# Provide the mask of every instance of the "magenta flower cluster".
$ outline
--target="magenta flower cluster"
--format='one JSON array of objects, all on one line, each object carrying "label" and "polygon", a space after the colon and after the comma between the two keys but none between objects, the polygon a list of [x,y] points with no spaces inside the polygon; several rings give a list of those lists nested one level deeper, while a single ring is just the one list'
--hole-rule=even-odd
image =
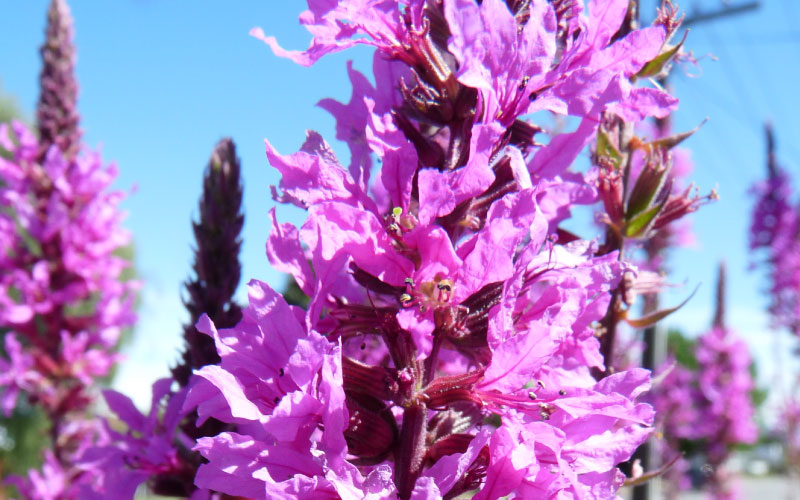
[{"label": "magenta flower cluster", "polygon": [[88,151],[71,161],[64,158],[56,147],[52,147],[41,164],[36,161],[37,139],[22,125],[15,121],[12,134],[9,126],[0,125],[0,146],[11,154],[11,159],[0,158],[0,277],[0,325],[10,331],[5,336],[5,349],[9,360],[3,360],[0,384],[3,388],[2,409],[7,416],[13,410],[20,390],[50,411],[63,411],[80,406],[84,388],[108,373],[117,356],[112,352],[118,341],[121,329],[133,323],[131,290],[135,283],[120,281],[120,274],[130,264],[114,253],[129,242],[129,235],[121,226],[122,213],[117,209],[123,193],[106,191],[116,175],[116,167],[104,165],[98,154]]},{"label": "magenta flower cluster", "polygon": [[[738,489],[735,482],[725,468],[725,463],[735,446],[743,444],[753,444],[758,436],[751,394],[755,386],[750,372],[751,358],[746,344],[727,328],[720,326],[715,326],[698,338],[695,351],[698,367],[693,370],[669,360],[662,369],[669,371],[654,392],[653,403],[658,415],[658,425],[665,436],[663,453],[667,461],[680,455],[680,441],[691,441],[699,444],[710,473],[708,477],[710,497],[719,500],[738,498]],[[683,489],[688,486],[686,479],[676,472],[669,475],[676,489]],[[678,472],[688,472],[681,462],[676,468]]]},{"label": "magenta flower cluster", "polygon": [[[718,277],[715,316],[710,329],[698,338],[692,350],[696,366],[683,366],[670,359],[661,368],[663,379],[654,392],[653,400],[658,416],[658,424],[664,434],[663,453],[668,461],[681,455],[682,442],[694,442],[695,453],[701,453],[709,472],[708,487],[711,498],[718,500],[731,500],[739,497],[739,489],[735,480],[725,467],[725,463],[736,446],[755,443],[758,435],[752,396],[755,386],[750,369],[752,361],[747,345],[725,323],[725,267],[721,263]],[[674,470],[669,473],[673,494],[686,486],[688,465],[682,457]]]},{"label": "magenta flower cluster", "polygon": [[97,423],[83,420],[82,413],[92,400],[91,387],[107,374],[119,358],[115,351],[122,329],[133,324],[133,292],[136,282],[121,280],[121,273],[130,263],[115,253],[129,243],[129,235],[121,226],[122,214],[118,207],[123,193],[107,190],[116,176],[116,167],[104,165],[98,153],[86,151],[72,159],[66,159],[56,145],[49,149],[41,162],[36,159],[41,147],[35,136],[17,121],[12,126],[0,125],[0,145],[10,157],[0,159],[0,327],[8,331],[4,335],[5,358],[0,360],[0,387],[3,414],[10,416],[21,396],[42,408],[51,421],[54,450],[46,459],[44,472],[33,471],[29,481],[16,480],[23,491],[53,490],[52,480],[69,487],[79,472],[61,467],[73,461],[88,446],[103,438]]},{"label": "magenta flower cluster", "polygon": [[[613,499],[627,478],[618,467],[653,433],[654,408],[640,399],[650,387],[650,372],[640,368],[618,371],[613,365],[616,324],[649,325],[656,319],[627,317],[637,290],[655,281],[628,261],[623,248],[645,243],[704,202],[691,189],[672,186],[679,169],[670,150],[689,134],[641,139],[633,133],[647,118],[666,118],[678,101],[647,79],[665,72],[682,45],[668,43],[679,25],[675,9],[666,1],[652,26],[638,29],[629,0],[310,0],[300,20],[314,37],[307,51],[286,50],[259,29],[251,31],[277,54],[308,67],[326,55],[363,43],[375,48],[372,79],[347,66],[354,93],[347,104],[326,98],[319,104],[336,118],[336,137],[349,146],[349,165],[342,165],[322,135],[310,130],[299,152],[283,155],[266,141],[266,159],[282,174],[273,199],[307,211],[302,227],[279,222],[275,210],[265,251],[274,268],[290,274],[310,302],[306,309],[291,304],[264,282],[250,281],[248,307],[227,304],[238,282],[239,168],[232,142],[223,140],[211,159],[198,234],[197,280],[191,286],[193,315],[199,305],[227,313],[201,317],[195,328],[213,341],[217,359],[188,327],[185,363],[154,385],[151,411],[142,415],[125,395],[106,390],[105,402],[124,427],[72,417],[90,403],[86,388],[111,368],[121,327],[131,324],[132,283],[119,279],[126,262],[114,254],[129,238],[120,228],[119,193],[106,192],[116,173],[95,155],[63,156],[76,141],[74,95],[45,97],[71,113],[45,109],[42,122],[67,145],[46,148],[19,124],[0,129],[0,143],[12,156],[0,162],[0,328],[6,328],[6,359],[0,360],[3,409],[9,412],[21,393],[46,408],[53,423],[54,448],[42,470],[12,481],[27,498],[131,498],[144,481],[160,494],[240,498],[451,499],[466,493],[474,498]],[[719,420],[704,431],[705,438],[746,440],[749,429],[730,421],[730,398],[719,400],[726,383],[746,392],[746,380],[735,377],[750,360],[716,328],[702,344],[697,357],[709,369],[692,389]],[[602,203],[605,241],[583,239],[560,227],[576,206]],[[571,131],[548,133],[528,118],[537,111],[570,118]],[[585,174],[569,169],[589,145],[593,164]],[[51,64],[43,73],[45,81],[73,81]],[[54,24],[52,40],[71,37],[71,23]],[[62,0],[53,0],[53,20],[67,12]]]},{"label": "magenta flower cluster", "polygon": [[[676,106],[676,100],[659,89],[635,86],[635,75],[664,50],[669,32],[664,23],[638,30],[626,29],[627,0],[557,1],[451,0],[446,2],[349,0],[311,3],[300,20],[315,37],[307,51],[287,51],[258,29],[253,32],[278,54],[308,66],[326,54],[360,44],[375,46],[374,82],[350,68],[354,94],[347,105],[327,99],[321,103],[337,119],[337,137],[349,144],[350,167],[343,167],[321,135],[311,131],[300,152],[284,156],[267,142],[267,158],[283,176],[274,198],[308,210],[301,229],[274,219],[266,250],[275,268],[290,273],[311,301],[307,310],[292,306],[266,284],[252,280],[242,321],[233,328],[219,329],[203,318],[197,328],[214,338],[222,363],[199,369],[184,408],[196,407],[200,420],[213,417],[236,430],[197,440],[197,448],[206,460],[195,479],[197,487],[248,498],[451,498],[476,489],[475,498],[613,498],[626,477],[617,469],[650,434],[654,410],[636,399],[649,388],[649,373],[639,368],[595,379],[590,369],[605,371],[595,324],[604,317],[627,266],[615,252],[599,252],[596,243],[576,239],[559,242],[559,226],[574,205],[598,200],[594,182],[565,171],[594,136],[605,112],[634,122],[649,116],[663,117]],[[580,119],[575,131],[552,135],[546,147],[533,139],[542,130],[521,116],[543,110]]]},{"label": "magenta flower cluster", "polygon": [[800,335],[800,222],[798,218],[797,207],[791,201],[793,193],[789,174],[772,163],[768,178],[755,184],[751,191],[757,200],[753,213],[750,234],[750,246],[753,251],[763,251],[769,275],[769,290],[771,299],[769,310],[774,326],[782,328],[786,328],[796,335]]}]

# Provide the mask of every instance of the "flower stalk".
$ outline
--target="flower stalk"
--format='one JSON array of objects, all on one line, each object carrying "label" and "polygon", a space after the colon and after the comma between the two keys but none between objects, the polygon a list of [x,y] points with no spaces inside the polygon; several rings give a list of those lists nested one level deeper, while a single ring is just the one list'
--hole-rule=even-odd
[{"label": "flower stalk", "polygon": [[51,0],[47,16],[46,39],[40,50],[43,65],[40,75],[40,93],[36,109],[37,130],[39,135],[39,148],[37,161],[42,162],[50,148],[55,145],[61,152],[65,159],[74,160],[80,149],[81,132],[79,128],[80,117],[77,108],[77,99],[78,87],[75,75],[76,52],[73,42],[73,20],[66,0]]}]

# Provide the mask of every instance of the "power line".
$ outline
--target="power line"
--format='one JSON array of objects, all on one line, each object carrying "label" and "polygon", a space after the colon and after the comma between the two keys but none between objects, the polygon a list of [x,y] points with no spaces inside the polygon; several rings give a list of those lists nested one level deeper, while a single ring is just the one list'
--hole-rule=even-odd
[{"label": "power line", "polygon": [[749,34],[741,31],[738,38],[723,37],[718,38],[727,44],[735,44],[754,45],[759,44],[800,43],[800,32],[796,31],[788,31],[788,32],[764,34],[765,33],[753,34]]},{"label": "power line", "polygon": [[753,95],[744,85],[745,80],[739,72],[735,64],[735,58],[730,55],[725,44],[721,43],[713,27],[710,26],[703,31],[711,45],[712,51],[719,55],[721,69],[727,76],[727,81],[739,99],[745,102],[745,109],[749,110],[750,115],[747,117],[753,120],[754,124],[762,122],[751,114],[758,108],[753,99]]},{"label": "power line", "polygon": [[760,8],[760,1],[752,1],[733,6],[724,6],[721,8],[704,12],[696,11],[687,17],[682,24],[686,27],[699,23],[711,21],[744,13]]}]

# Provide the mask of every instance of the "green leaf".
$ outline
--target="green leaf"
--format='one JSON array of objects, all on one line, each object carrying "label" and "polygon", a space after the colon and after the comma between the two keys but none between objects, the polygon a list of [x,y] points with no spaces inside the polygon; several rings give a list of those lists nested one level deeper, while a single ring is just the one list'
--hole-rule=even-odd
[{"label": "green leaf", "polygon": [[[644,212],[652,209],[654,200],[662,189],[668,173],[668,169],[660,165],[655,167],[648,162],[642,169],[629,195],[625,214],[626,220],[631,221]],[[667,197],[660,203],[663,205]]]},{"label": "green leaf", "polygon": [[683,307],[695,294],[699,288],[699,284],[692,293],[682,302],[679,305],[672,308],[664,309],[643,316],[642,318],[634,319],[625,318],[625,321],[631,326],[635,328],[645,328],[651,326],[667,316]]},{"label": "green leaf", "polygon": [[647,230],[655,220],[656,217],[665,204],[669,197],[665,197],[663,201],[658,205],[652,207],[634,216],[631,220],[627,221],[624,230],[625,237],[632,238],[640,237],[645,234]]},{"label": "green leaf", "polygon": [[619,170],[622,160],[622,155],[616,147],[611,142],[607,134],[601,129],[599,129],[597,137],[597,153],[598,157],[604,157],[610,159],[614,165],[615,169]]}]

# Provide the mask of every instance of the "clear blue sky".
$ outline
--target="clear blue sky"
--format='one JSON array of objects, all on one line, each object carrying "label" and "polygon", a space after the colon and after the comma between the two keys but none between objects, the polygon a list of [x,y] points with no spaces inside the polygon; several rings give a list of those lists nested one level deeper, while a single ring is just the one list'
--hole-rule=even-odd
[{"label": "clear blue sky", "polygon": [[[350,99],[345,60],[354,59],[356,67],[366,71],[370,61],[369,51],[363,48],[326,58],[310,69],[274,57],[266,46],[247,35],[251,27],[260,26],[288,48],[306,48],[310,37],[295,21],[306,2],[253,1],[221,2],[210,1],[122,0],[100,3],[88,0],[71,0],[78,50],[79,107],[86,141],[120,166],[119,189],[137,188],[124,205],[136,245],[137,267],[145,283],[141,318],[134,341],[127,349],[129,360],[116,382],[141,403],[148,400],[146,382],[167,373],[167,364],[177,356],[181,323],[186,317],[180,304],[181,284],[190,272],[192,242],[189,221],[196,212],[203,168],[217,139],[231,135],[239,147],[245,183],[244,277],[264,279],[278,289],[284,278],[270,269],[264,254],[270,206],[269,186],[278,180],[264,158],[263,138],[268,138],[283,154],[296,151],[309,127],[317,130],[334,143],[334,121],[314,104],[324,97]],[[696,214],[694,225],[699,241],[698,248],[675,252],[671,261],[675,280],[689,285],[664,299],[676,303],[698,283],[703,283],[694,301],[668,321],[696,335],[710,323],[716,261],[726,258],[729,270],[729,322],[748,338],[763,365],[770,365],[776,347],[766,329],[762,276],[748,271],[747,232],[752,201],[746,193],[753,180],[764,175],[763,121],[770,118],[775,125],[780,159],[788,170],[800,178],[800,157],[797,79],[800,56],[800,4],[793,0],[767,0],[758,12],[696,26],[686,43],[700,60],[702,68],[687,68],[694,78],[679,73],[671,80],[681,103],[675,129],[691,129],[708,115],[710,122],[685,144],[693,150],[696,182],[704,192],[715,186],[723,199]],[[31,118],[38,94],[37,84],[47,0],[27,0],[23,2],[4,2],[0,25],[0,79],[4,93],[16,96],[23,111]],[[707,0],[681,3],[691,14],[694,5],[711,10],[723,3]],[[280,220],[302,221],[299,211],[280,209]],[[650,18],[652,1],[644,0],[644,18]],[[345,146],[335,144],[340,157],[347,158]]]}]

